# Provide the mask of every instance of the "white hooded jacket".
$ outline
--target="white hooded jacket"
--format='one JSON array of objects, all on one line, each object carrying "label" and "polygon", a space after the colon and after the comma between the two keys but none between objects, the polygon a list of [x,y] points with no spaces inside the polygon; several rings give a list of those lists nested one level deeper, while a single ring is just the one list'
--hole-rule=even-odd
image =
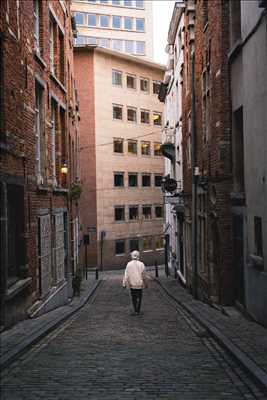
[{"label": "white hooded jacket", "polygon": [[145,267],[143,263],[137,260],[133,260],[129,262],[128,263],[125,270],[123,281],[123,286],[126,286],[133,289],[141,289],[145,287],[144,278],[145,271]]}]

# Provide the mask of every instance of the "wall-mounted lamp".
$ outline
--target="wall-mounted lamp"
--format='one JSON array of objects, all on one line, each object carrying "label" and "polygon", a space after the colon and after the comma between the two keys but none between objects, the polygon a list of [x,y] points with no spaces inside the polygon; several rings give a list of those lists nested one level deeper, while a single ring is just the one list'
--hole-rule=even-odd
[{"label": "wall-mounted lamp", "polygon": [[61,172],[64,176],[65,175],[68,173],[68,168],[66,163],[64,163],[61,167]]}]

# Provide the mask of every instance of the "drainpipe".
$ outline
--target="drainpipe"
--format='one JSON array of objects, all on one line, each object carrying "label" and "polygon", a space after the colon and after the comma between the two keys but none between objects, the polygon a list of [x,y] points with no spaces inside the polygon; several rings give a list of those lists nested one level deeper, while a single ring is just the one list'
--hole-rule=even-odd
[{"label": "drainpipe", "polygon": [[192,98],[191,113],[192,117],[191,130],[191,148],[192,170],[192,256],[193,278],[193,295],[196,300],[198,297],[198,265],[197,242],[197,232],[198,228],[197,223],[197,187],[199,172],[197,165],[197,152],[196,129],[196,120],[195,97],[195,53],[192,49]]}]

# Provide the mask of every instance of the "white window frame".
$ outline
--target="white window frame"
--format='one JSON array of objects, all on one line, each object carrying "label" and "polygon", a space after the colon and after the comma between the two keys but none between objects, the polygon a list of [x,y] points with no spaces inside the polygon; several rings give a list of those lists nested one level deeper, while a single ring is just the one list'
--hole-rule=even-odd
[{"label": "white window frame", "polygon": [[35,50],[38,52],[36,53],[40,53],[40,1],[38,0],[34,0],[34,13],[33,11],[34,19],[34,32],[35,46]]},{"label": "white window frame", "polygon": [[[117,87],[122,87],[123,85],[122,81],[123,77],[123,73],[121,71],[117,70],[114,70],[113,68],[112,73],[112,86]],[[120,75],[120,82],[121,82],[120,84],[116,84],[114,81],[116,80],[115,77],[116,74]]]},{"label": "white window frame", "polygon": [[55,74],[55,61],[54,46],[55,42],[54,31],[54,25],[55,23],[52,17],[50,15],[49,28],[49,36],[50,54],[50,72],[51,70],[52,74]]}]

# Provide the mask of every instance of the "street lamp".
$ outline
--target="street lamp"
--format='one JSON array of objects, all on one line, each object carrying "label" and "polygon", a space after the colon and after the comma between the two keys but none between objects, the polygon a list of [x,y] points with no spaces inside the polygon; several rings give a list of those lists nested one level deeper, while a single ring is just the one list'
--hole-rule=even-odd
[{"label": "street lamp", "polygon": [[64,163],[61,167],[61,172],[63,175],[67,175],[68,171],[68,168],[66,163]]}]

